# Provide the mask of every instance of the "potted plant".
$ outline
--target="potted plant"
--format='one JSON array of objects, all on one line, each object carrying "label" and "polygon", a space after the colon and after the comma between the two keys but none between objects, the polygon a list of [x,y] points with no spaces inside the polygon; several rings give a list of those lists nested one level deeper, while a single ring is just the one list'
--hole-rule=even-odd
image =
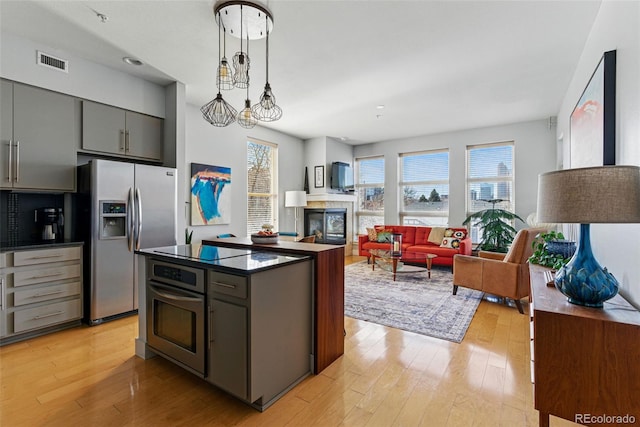
[{"label": "potted plant", "polygon": [[559,269],[568,262],[575,251],[575,242],[566,241],[562,232],[550,231],[538,234],[532,244],[533,253],[528,261],[532,263],[551,268],[555,270]]},{"label": "potted plant", "polygon": [[[492,199],[488,200],[481,200],[492,204],[491,208],[476,212],[468,216],[462,224],[468,226],[472,224],[481,227],[482,231],[482,239],[478,246],[478,250],[506,253],[515,236],[516,232],[515,228],[511,225],[511,221],[516,219],[524,222],[518,215],[503,209],[495,207],[496,203],[504,201],[503,199]],[[473,223],[474,219],[478,222]]]}]

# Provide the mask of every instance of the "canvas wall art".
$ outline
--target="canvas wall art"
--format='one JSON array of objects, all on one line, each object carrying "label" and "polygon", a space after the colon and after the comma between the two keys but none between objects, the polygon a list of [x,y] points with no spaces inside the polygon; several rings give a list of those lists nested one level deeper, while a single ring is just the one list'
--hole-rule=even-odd
[{"label": "canvas wall art", "polygon": [[615,164],[615,122],[616,50],[605,52],[582,94],[570,117],[570,162],[572,168]]},{"label": "canvas wall art", "polygon": [[231,217],[231,168],[216,166],[195,163],[191,163],[191,226],[202,225],[229,224]]}]

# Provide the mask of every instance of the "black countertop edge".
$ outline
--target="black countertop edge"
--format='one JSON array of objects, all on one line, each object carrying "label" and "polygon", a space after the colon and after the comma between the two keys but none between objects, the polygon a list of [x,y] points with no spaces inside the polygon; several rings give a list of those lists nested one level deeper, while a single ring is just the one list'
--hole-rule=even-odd
[{"label": "black countertop edge", "polygon": [[[290,255],[281,253],[271,252],[272,256],[283,257],[287,257],[287,263],[271,264],[249,270],[240,268],[234,268],[212,262],[202,261],[155,252],[152,252],[153,249],[135,250],[136,254],[149,258],[153,258],[162,260],[177,264],[198,268],[202,268],[239,275],[250,275],[255,273],[273,269],[287,265],[312,260],[311,256],[303,255]],[[266,251],[256,251],[264,255]],[[252,256],[250,254],[243,256]]]},{"label": "black countertop edge", "polygon": [[65,241],[55,242],[38,242],[40,241],[32,242],[0,242],[0,252],[5,252],[22,250],[45,249],[83,245],[84,241],[66,240]]}]

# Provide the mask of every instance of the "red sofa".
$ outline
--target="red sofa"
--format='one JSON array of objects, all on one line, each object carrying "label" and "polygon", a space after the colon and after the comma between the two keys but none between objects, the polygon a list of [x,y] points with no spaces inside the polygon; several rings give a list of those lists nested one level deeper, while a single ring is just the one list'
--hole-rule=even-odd
[{"label": "red sofa", "polygon": [[[433,265],[453,266],[453,257],[457,254],[471,255],[472,249],[472,242],[466,228],[447,227],[456,231],[463,231],[465,235],[457,249],[451,248],[446,248],[428,241],[428,238],[432,228],[420,226],[376,225],[376,229],[392,230],[393,233],[398,233],[402,234],[402,250],[409,252],[424,252],[439,255],[433,261]],[[358,235],[358,247],[359,255],[370,257],[369,249],[389,249],[391,243],[382,243],[370,241],[368,234]]]}]

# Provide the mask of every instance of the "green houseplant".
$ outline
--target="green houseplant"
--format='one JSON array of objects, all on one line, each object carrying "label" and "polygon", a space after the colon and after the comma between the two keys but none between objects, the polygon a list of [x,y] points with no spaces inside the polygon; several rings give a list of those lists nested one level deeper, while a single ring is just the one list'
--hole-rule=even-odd
[{"label": "green houseplant", "polygon": [[548,244],[559,241],[564,241],[564,237],[563,233],[554,231],[547,232],[538,234],[532,244],[533,253],[528,260],[531,263],[551,268],[555,270],[559,269],[570,260],[573,252],[559,252],[549,251]]},{"label": "green houseplant", "polygon": [[503,209],[495,207],[496,203],[504,201],[503,199],[492,199],[488,200],[481,200],[492,204],[491,208],[476,212],[468,216],[462,224],[468,226],[474,224],[482,228],[482,239],[478,246],[478,250],[506,253],[515,236],[516,231],[510,222],[516,219],[524,222],[518,215]]}]

